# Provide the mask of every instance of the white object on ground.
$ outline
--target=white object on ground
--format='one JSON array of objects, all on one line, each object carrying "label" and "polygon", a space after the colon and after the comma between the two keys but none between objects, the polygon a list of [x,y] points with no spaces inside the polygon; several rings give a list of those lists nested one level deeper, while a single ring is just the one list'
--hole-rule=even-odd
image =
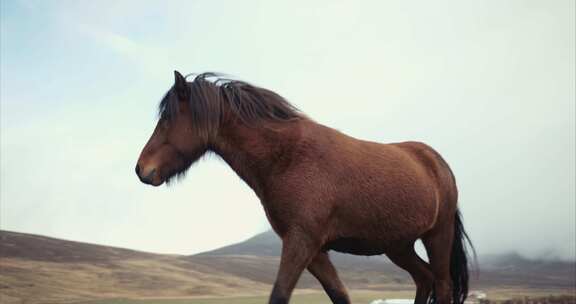
[{"label": "white object on ground", "polygon": [[414,303],[414,299],[378,299],[371,302],[369,303],[371,304],[412,304]]}]

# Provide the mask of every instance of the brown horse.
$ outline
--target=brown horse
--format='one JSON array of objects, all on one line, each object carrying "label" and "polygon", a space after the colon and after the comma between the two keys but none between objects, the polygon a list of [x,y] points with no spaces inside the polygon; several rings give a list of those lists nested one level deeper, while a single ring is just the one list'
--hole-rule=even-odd
[{"label": "brown horse", "polygon": [[[282,97],[271,91],[239,81],[225,79],[213,73],[199,74],[190,82],[175,70],[175,83],[160,103],[160,120],[139,158],[135,171],[143,183],[158,186],[183,173],[208,150],[217,154],[252,188],[260,199],[271,225],[283,242],[281,262],[269,303],[287,303],[302,272],[307,269],[318,279],[334,304],[350,303],[348,294],[327,254],[329,250],[361,255],[387,255],[395,264],[409,272],[417,286],[415,302],[464,303],[468,289],[468,268],[464,241],[466,236],[457,207],[457,190],[453,174],[441,156],[427,145],[417,142],[383,144],[356,139],[313,121],[302,114]],[[414,242],[420,238],[426,248],[430,263],[425,262],[415,253]]]}]

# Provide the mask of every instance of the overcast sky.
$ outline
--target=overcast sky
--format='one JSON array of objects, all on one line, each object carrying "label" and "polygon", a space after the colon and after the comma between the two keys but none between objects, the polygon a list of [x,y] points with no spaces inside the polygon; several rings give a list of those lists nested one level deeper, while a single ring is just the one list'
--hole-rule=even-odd
[{"label": "overcast sky", "polygon": [[359,138],[385,142],[421,140],[435,147],[453,167],[460,190],[460,204],[467,228],[480,254],[515,251],[528,256],[575,258],[575,2],[570,0],[539,1],[74,1],[0,1],[1,5],[0,68],[1,110],[0,228],[156,252],[191,254],[242,240],[270,227],[255,194],[218,158],[206,158],[190,170],[185,180],[170,187],[155,188],[141,184],[133,172],[137,157],[155,126],[157,102],[172,83],[174,68],[183,72],[222,71],[280,93],[315,120]]}]

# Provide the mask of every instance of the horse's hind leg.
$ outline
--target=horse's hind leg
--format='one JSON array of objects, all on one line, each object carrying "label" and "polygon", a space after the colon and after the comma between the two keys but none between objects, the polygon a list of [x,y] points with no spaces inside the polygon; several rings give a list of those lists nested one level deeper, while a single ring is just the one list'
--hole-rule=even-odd
[{"label": "horse's hind leg", "polygon": [[433,286],[434,278],[432,271],[430,269],[430,265],[421,259],[416,253],[412,244],[402,251],[396,251],[387,253],[387,255],[394,264],[409,272],[415,283],[417,288],[415,300],[415,304],[426,304]]},{"label": "horse's hind leg", "polygon": [[350,304],[350,300],[345,288],[339,278],[336,270],[331,262],[327,253],[325,252],[319,252],[308,266],[308,270],[317,278],[334,304]]},{"label": "horse's hind leg", "polygon": [[439,304],[450,304],[452,301],[452,282],[450,273],[452,246],[454,235],[454,230],[453,221],[446,221],[440,226],[436,228],[423,238],[423,242],[426,248],[429,257],[431,269],[434,276],[434,296]]}]

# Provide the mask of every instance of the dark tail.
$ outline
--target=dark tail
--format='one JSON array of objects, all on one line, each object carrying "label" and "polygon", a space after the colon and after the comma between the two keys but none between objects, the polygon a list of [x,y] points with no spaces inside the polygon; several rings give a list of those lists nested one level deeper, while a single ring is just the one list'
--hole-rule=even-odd
[{"label": "dark tail", "polygon": [[469,244],[475,258],[476,256],[474,248],[464,228],[460,211],[458,209],[455,216],[454,231],[454,236],[451,255],[450,273],[452,282],[453,303],[458,304],[463,304],[467,297],[469,288],[469,282],[468,253],[466,247],[466,243]]}]

